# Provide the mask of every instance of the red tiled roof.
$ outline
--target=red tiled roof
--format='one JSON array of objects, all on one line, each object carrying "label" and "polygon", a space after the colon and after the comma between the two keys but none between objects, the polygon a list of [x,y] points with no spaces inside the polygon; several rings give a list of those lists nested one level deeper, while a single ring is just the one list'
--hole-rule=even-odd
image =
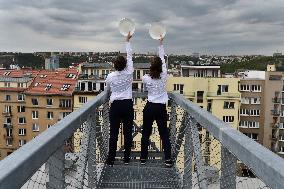
[{"label": "red tiled roof", "polygon": [[[39,71],[40,70],[25,69],[21,69],[23,70],[0,70],[0,76],[3,77],[9,77],[18,78],[26,76],[28,74],[32,75],[30,76],[32,77],[36,76]],[[6,75],[9,71],[10,73],[7,75]]]},{"label": "red tiled roof", "polygon": [[[67,69],[63,70],[55,70],[57,71],[42,70],[38,72],[29,88],[24,92],[27,94],[48,95],[61,95],[72,96],[72,94],[76,86],[77,81],[78,73],[77,69]],[[70,85],[68,89],[64,90],[61,90],[63,86],[64,85]],[[65,77],[69,74],[72,74],[73,76],[74,77],[70,78]],[[47,89],[48,84],[52,85],[51,86],[51,87]]]}]

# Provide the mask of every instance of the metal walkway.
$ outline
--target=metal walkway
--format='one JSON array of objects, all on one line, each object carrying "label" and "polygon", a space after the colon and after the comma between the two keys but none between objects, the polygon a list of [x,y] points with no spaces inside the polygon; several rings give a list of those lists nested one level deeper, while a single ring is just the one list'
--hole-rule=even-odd
[{"label": "metal walkway", "polygon": [[141,166],[138,161],[131,161],[129,165],[125,165],[121,162],[116,161],[115,167],[107,167],[102,174],[101,182],[99,186],[101,188],[179,188],[179,178],[176,173],[175,168],[165,168],[163,162],[158,160],[147,161],[147,164]]},{"label": "metal walkway", "polygon": [[[169,125],[174,165],[172,168],[165,168],[163,164],[163,158],[159,147],[152,145],[149,155],[152,159],[148,160],[145,166],[141,166],[137,160],[140,155],[139,150],[131,153],[133,158],[129,165],[123,165],[120,158],[123,153],[123,146],[117,152],[118,159],[113,167],[109,167],[104,164],[107,156],[109,129],[109,113],[108,95],[104,91],[93,100],[87,103],[80,109],[72,113],[0,162],[0,189],[15,189],[19,188],[28,189],[64,189],[115,188],[191,188],[197,189],[216,188],[226,189],[245,188],[260,189],[269,188],[282,189],[284,185],[284,163],[283,159],[241,133],[233,129],[229,125],[218,119],[211,114],[192,103],[179,94],[169,93],[170,100],[169,109]],[[145,99],[145,94],[135,92],[133,97]],[[142,130],[139,125],[135,125],[134,137]]]}]

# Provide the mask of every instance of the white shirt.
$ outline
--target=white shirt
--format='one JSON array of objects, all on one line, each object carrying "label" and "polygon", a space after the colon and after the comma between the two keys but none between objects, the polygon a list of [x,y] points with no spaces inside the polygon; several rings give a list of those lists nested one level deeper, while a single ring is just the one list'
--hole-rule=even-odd
[{"label": "white shirt", "polygon": [[133,77],[134,67],[133,69],[132,51],[131,46],[129,42],[126,42],[127,62],[127,64],[124,70],[120,71],[116,71],[112,72],[107,76],[106,81],[107,85],[107,89],[111,91],[110,102],[112,102],[115,100],[133,99],[132,98],[132,87]]},{"label": "white shirt", "polygon": [[152,79],[150,75],[148,74],[147,74],[142,77],[142,81],[146,90],[148,91],[148,101],[153,103],[157,103],[166,104],[168,100],[168,95],[166,90],[167,74],[167,70],[165,60],[164,58],[165,54],[163,46],[162,45],[158,47],[159,55],[162,61],[162,72],[160,75],[160,79]]}]

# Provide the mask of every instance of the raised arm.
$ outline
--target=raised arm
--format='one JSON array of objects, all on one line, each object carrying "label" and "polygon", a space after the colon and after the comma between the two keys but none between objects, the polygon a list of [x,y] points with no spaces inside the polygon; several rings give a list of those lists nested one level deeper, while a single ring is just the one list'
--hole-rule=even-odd
[{"label": "raised arm", "polygon": [[130,42],[130,37],[131,39],[132,35],[130,35],[130,31],[126,39],[126,46],[127,60],[126,71],[131,72],[129,73],[133,73],[134,71],[133,65],[132,54],[132,50]]},{"label": "raised arm", "polygon": [[160,46],[158,47],[158,51],[160,59],[161,59],[163,64],[162,65],[162,73],[165,74],[167,73],[167,69],[165,59],[165,54],[163,44],[163,38],[162,38],[158,41],[160,41]]}]

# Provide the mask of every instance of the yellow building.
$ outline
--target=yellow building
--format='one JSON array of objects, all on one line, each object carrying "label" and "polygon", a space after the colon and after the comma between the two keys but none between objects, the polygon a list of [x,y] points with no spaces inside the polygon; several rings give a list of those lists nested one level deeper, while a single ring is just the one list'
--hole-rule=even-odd
[{"label": "yellow building", "polygon": [[[209,78],[187,77],[169,77],[167,85],[167,91],[176,91],[183,95],[187,98],[193,102],[197,104],[202,108],[210,112],[215,116],[221,120],[230,124],[233,128],[238,129],[239,121],[240,97],[240,93],[238,89],[240,80],[239,78]],[[220,166],[220,146],[216,140],[211,140],[209,134],[204,129],[200,133],[202,137],[201,140],[202,148],[204,159],[206,164],[215,166],[219,168]]]}]

